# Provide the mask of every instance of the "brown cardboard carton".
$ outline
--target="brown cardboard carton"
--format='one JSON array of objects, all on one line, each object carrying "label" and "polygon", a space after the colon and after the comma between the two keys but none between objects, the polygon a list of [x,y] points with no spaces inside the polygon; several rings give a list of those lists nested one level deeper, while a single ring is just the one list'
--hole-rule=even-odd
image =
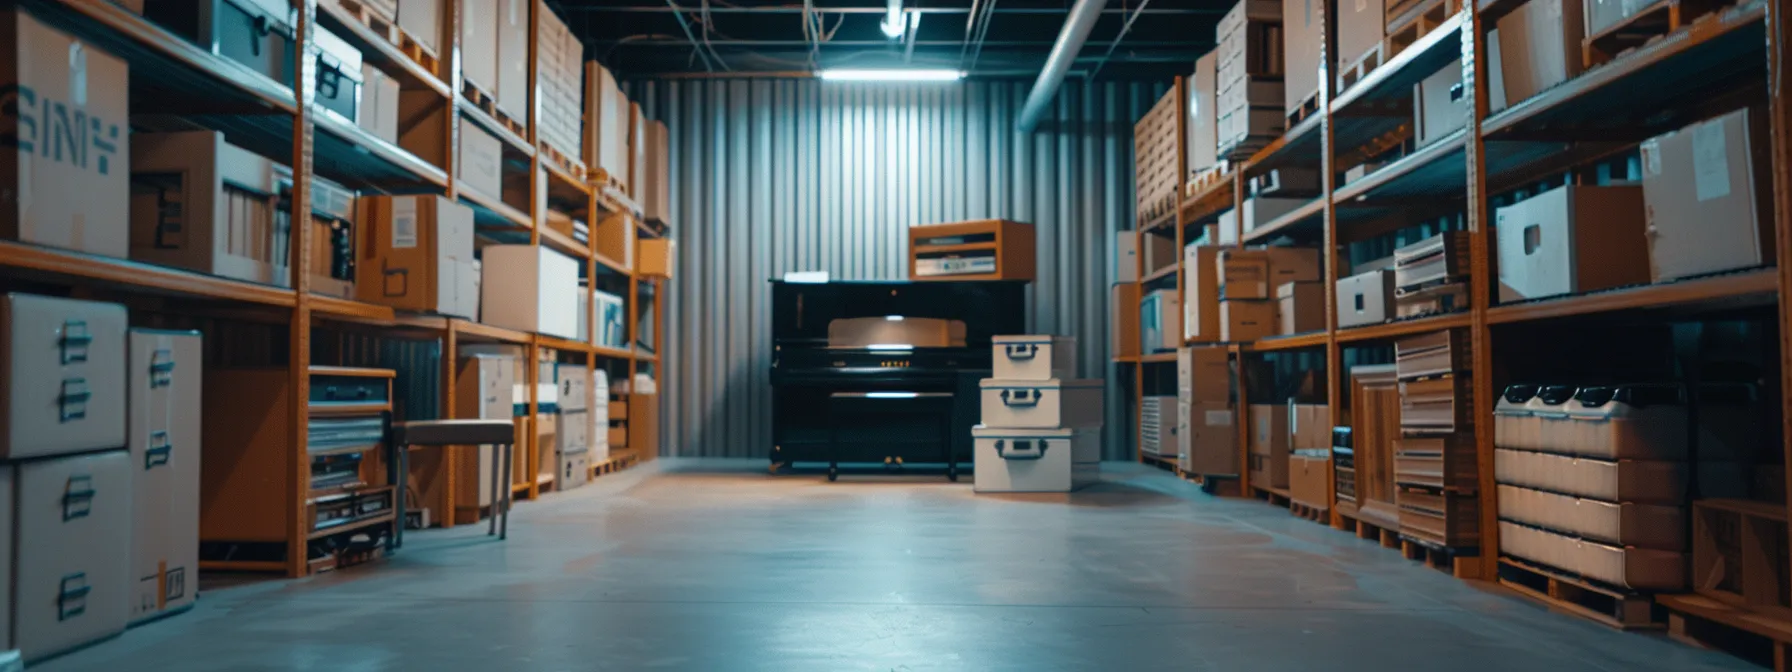
[{"label": "brown cardboard carton", "polygon": [[1253,342],[1276,334],[1276,315],[1279,303],[1275,301],[1255,300],[1227,300],[1220,302],[1221,341],[1229,343]]},{"label": "brown cardboard carton", "polygon": [[1336,285],[1337,319],[1339,328],[1379,324],[1390,319],[1394,290],[1394,272],[1384,269],[1378,269],[1340,279]]},{"label": "brown cardboard carton", "polygon": [[462,13],[460,18],[461,36],[459,46],[462,75],[464,80],[489,96],[496,96],[498,73],[498,38],[497,19],[500,0],[459,0]]},{"label": "brown cardboard carton", "polygon": [[1231,397],[1232,371],[1228,348],[1220,346],[1201,347],[1185,347],[1179,351],[1178,366],[1178,377],[1179,391],[1183,391],[1188,402],[1199,404],[1227,404]]},{"label": "brown cardboard carton", "polygon": [[1139,257],[1142,264],[1142,271],[1146,275],[1177,263],[1178,250],[1173,237],[1169,237],[1148,233],[1142,236],[1142,243],[1143,247],[1140,251]]},{"label": "brown cardboard carton", "polygon": [[1684,589],[1687,584],[1685,554],[1680,552],[1621,547],[1582,540],[1552,532],[1501,520],[1499,524],[1500,552],[1546,566],[1568,571],[1604,583],[1641,590],[1671,591]]},{"label": "brown cardboard carton", "polygon": [[123,258],[127,254],[129,234],[129,182],[128,70],[125,61],[41,23],[23,10],[0,10],[0,87],[6,87],[8,139],[0,149],[0,238]]},{"label": "brown cardboard carton", "polygon": [[483,195],[492,198],[502,198],[504,185],[502,178],[502,145],[498,139],[465,117],[460,120],[459,151],[455,155],[457,165],[456,176],[464,184]]},{"label": "brown cardboard carton", "polygon": [[530,0],[497,0],[496,39],[498,72],[494,91],[490,91],[500,111],[513,120],[524,121],[528,110],[530,85],[528,67],[530,61],[528,47],[530,36]]},{"label": "brown cardboard carton", "polygon": [[357,110],[357,125],[376,137],[394,144],[399,141],[398,122],[401,95],[400,87],[397,81],[372,64],[362,64],[363,84],[361,105]]},{"label": "brown cardboard carton", "polygon": [[1647,242],[1645,237],[1642,192],[1640,187],[1566,185],[1496,210],[1497,260],[1501,302],[1585,292],[1647,282],[1649,278]]},{"label": "brown cardboard carton", "polygon": [[1507,485],[1498,485],[1497,500],[1501,519],[1546,528],[1586,539],[1615,545],[1671,551],[1686,550],[1684,510],[1677,505],[1614,503]]},{"label": "brown cardboard carton", "polygon": [[1324,404],[1297,404],[1291,402],[1288,407],[1288,422],[1289,450],[1328,450],[1332,443],[1329,406]]},{"label": "brown cardboard carton", "polygon": [[459,276],[473,273],[473,217],[470,208],[437,196],[370,196],[359,199],[361,237],[356,277],[357,299],[405,310],[436,313],[473,318],[478,316],[478,295],[461,296],[468,284]]},{"label": "brown cardboard carton", "polygon": [[1296,454],[1289,457],[1289,497],[1294,501],[1308,507],[1325,510],[1330,510],[1330,499],[1331,461],[1329,456],[1319,456]]},{"label": "brown cardboard carton", "polygon": [[1772,227],[1761,224],[1771,221],[1772,205],[1770,191],[1762,181],[1771,171],[1766,114],[1758,110],[1741,110],[1645,141],[1640,148],[1643,176],[1642,191],[1645,208],[1652,277],[1654,282],[1775,263]]},{"label": "brown cardboard carton", "polygon": [[1219,295],[1220,299],[1264,299],[1271,298],[1269,253],[1261,249],[1242,249],[1232,248],[1222,250],[1219,254],[1220,278]]},{"label": "brown cardboard carton", "polygon": [[1215,246],[1200,246],[1192,244],[1184,247],[1183,283],[1184,333],[1186,341],[1203,343],[1218,342],[1222,339],[1219,312],[1219,288],[1220,276],[1218,256],[1222,248]]},{"label": "brown cardboard carton", "polygon": [[628,132],[630,120],[629,102],[620,89],[613,75],[599,63],[592,61],[587,64],[586,74],[585,99],[587,121],[584,152],[587,165],[603,173],[604,178],[626,186],[629,177],[630,159],[628,144]]},{"label": "brown cardboard carton", "polygon": [[1111,343],[1117,356],[1138,356],[1140,347],[1139,327],[1140,323],[1140,286],[1136,283],[1121,283],[1113,286],[1111,308],[1114,314],[1112,325]]},{"label": "brown cardboard carton", "polygon": [[[1386,23],[1389,17],[1384,17],[1384,0],[1347,0],[1337,5],[1337,23],[1336,38],[1340,69],[1356,62],[1372,50],[1380,47],[1386,34]],[[1385,59],[1392,55],[1386,54]]]},{"label": "brown cardboard carton", "polygon": [[209,130],[168,133],[138,133],[132,135],[131,258],[256,283],[290,286],[288,235],[276,222],[277,186],[273,161],[226,143],[223,134]]},{"label": "brown cardboard carton", "polygon": [[1270,298],[1277,287],[1285,283],[1294,282],[1320,281],[1324,277],[1318,248],[1302,247],[1267,247],[1262,250],[1269,262],[1269,279],[1264,298]]},{"label": "brown cardboard carton", "polygon": [[1284,283],[1278,287],[1277,315],[1278,333],[1288,335],[1325,330],[1326,321],[1324,297],[1324,283],[1317,281]]},{"label": "brown cardboard carton", "polygon": [[1235,475],[1240,474],[1236,411],[1227,403],[1197,403],[1190,406],[1189,424],[1191,431],[1188,471],[1204,475]]},{"label": "brown cardboard carton", "polygon": [[1520,48],[1502,49],[1500,65],[1506,101],[1517,103],[1581,74],[1583,63],[1581,43],[1586,34],[1583,30],[1581,0],[1530,0],[1498,20],[1497,25],[1502,43]]},{"label": "brown cardboard carton", "polygon": [[1277,488],[1286,488],[1288,484],[1288,413],[1281,404],[1253,404],[1248,407],[1252,433],[1248,436],[1251,459],[1251,481],[1256,485]]},{"label": "brown cardboard carton", "polygon": [[639,251],[637,275],[644,277],[673,278],[676,244],[674,240],[662,238],[655,239],[640,239],[638,243]]},{"label": "brown cardboard carton", "polygon": [[443,32],[442,17],[445,13],[442,5],[445,0],[398,0],[397,20],[400,28],[409,36],[431,52],[440,54],[439,44]]},{"label": "brown cardboard carton", "polygon": [[1285,112],[1291,114],[1300,108],[1303,102],[1315,96],[1318,92],[1321,55],[1321,46],[1325,39],[1324,27],[1328,0],[1283,0],[1283,35],[1285,78],[1284,82]]}]

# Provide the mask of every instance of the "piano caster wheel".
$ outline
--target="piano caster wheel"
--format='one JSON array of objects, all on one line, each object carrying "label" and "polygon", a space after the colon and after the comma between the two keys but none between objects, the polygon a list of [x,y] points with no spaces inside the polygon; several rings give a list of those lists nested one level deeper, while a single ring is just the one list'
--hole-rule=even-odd
[{"label": "piano caster wheel", "polygon": [[779,473],[781,469],[787,465],[787,463],[777,462],[773,462],[768,467],[768,473],[773,474]]},{"label": "piano caster wheel", "polygon": [[827,473],[827,480],[830,482],[836,482],[838,475],[838,471],[836,467],[830,466]]},{"label": "piano caster wheel", "polygon": [[950,482],[958,482],[958,471],[954,468],[949,468],[947,473],[947,477]]}]

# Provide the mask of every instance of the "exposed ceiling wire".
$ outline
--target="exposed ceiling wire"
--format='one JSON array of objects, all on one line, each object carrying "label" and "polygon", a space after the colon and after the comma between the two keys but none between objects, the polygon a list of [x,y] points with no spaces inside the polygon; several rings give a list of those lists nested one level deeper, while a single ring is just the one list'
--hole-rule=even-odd
[{"label": "exposed ceiling wire", "polygon": [[710,34],[713,29],[713,23],[709,10],[709,0],[701,0],[701,20],[703,28],[703,45],[715,62],[726,71],[732,71],[732,69],[716,50],[710,40]]},{"label": "exposed ceiling wire", "polygon": [[[983,44],[992,21],[997,0],[986,0],[981,8],[982,12],[981,16],[973,15],[975,26],[974,37],[961,49],[960,70],[968,74],[974,71],[980,56]],[[969,49],[969,62],[965,63],[965,52]],[[968,21],[967,30],[973,25]]]},{"label": "exposed ceiling wire", "polygon": [[1090,70],[1084,79],[1093,80],[1112,55],[1120,43],[1128,33],[1136,20],[1141,16],[1151,0],[1142,0],[1137,8],[1129,14],[1122,27],[1103,55]]},{"label": "exposed ceiling wire", "polygon": [[706,72],[714,72],[714,68],[708,57],[703,51],[695,36],[692,32],[682,10],[675,0],[666,0],[668,6],[674,10],[673,14],[684,34],[687,41],[691,42],[693,49],[693,55],[702,60]]}]

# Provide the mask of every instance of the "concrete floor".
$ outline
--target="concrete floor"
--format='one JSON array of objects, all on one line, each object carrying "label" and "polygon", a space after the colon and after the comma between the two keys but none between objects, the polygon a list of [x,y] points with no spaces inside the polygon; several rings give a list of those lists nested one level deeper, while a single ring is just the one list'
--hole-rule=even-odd
[{"label": "concrete floor", "polygon": [[33,668],[37,670],[638,670],[1361,670],[1422,669],[1546,671],[1751,669],[1739,660],[1645,635],[1627,634],[1547,611],[1511,595],[1466,584],[1349,535],[1306,522],[1260,502],[1212,499],[1180,480],[1135,464],[1106,464],[1105,484],[1073,496],[984,497],[939,478],[850,476],[830,485],[816,474],[767,477],[762,461],[662,460],[517,509],[507,544],[487,541],[481,527],[410,535],[403,553],[383,564],[297,581],[274,581],[204,594],[196,609]]}]

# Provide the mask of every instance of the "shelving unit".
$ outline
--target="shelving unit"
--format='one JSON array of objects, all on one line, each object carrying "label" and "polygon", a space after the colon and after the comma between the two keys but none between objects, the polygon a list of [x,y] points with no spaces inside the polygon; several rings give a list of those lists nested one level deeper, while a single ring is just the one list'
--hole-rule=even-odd
[{"label": "shelving unit", "polygon": [[[1767,102],[1772,114],[1777,257],[1784,261],[1792,246],[1792,100],[1766,86],[1792,68],[1792,46],[1768,37],[1792,30],[1778,0],[1743,1],[1630,50],[1534,97],[1490,115],[1486,34],[1496,19],[1522,4],[1522,0],[1482,0],[1452,15],[1337,96],[1330,67],[1321,65],[1319,110],[1246,160],[1231,162],[1226,178],[1181,189],[1175,233],[1178,246],[1244,198],[1249,179],[1283,167],[1315,169],[1323,176],[1321,197],[1254,230],[1234,232],[1244,246],[1285,239],[1323,249],[1327,330],[1230,345],[1237,357],[1304,351],[1323,353],[1332,426],[1353,424],[1344,402],[1350,384],[1344,350],[1391,345],[1395,339],[1453,328],[1468,332],[1474,418],[1491,418],[1500,370],[1493,345],[1524,340],[1507,334],[1518,327],[1575,330],[1591,324],[1652,324],[1744,314],[1760,319],[1777,306],[1782,391],[1792,392],[1792,310],[1783,299],[1792,289],[1792,269],[1784,265],[1514,303],[1496,303],[1491,197],[1593,165],[1652,137],[1751,103]],[[1470,306],[1459,312],[1339,329],[1335,289],[1340,274],[1334,249],[1413,226],[1455,212],[1468,235]],[[1348,184],[1340,184],[1343,170],[1402,146],[1411,126],[1413,85],[1459,59],[1472,103],[1465,128],[1394,160]],[[1481,539],[1479,556],[1451,558],[1456,575],[1494,581],[1501,571],[1491,421],[1474,424]],[[1681,612],[1771,638],[1781,658],[1792,641],[1792,624],[1702,596],[1668,596],[1659,600]],[[1175,358],[1151,354],[1113,360],[1122,367],[1136,367],[1130,390],[1134,407],[1146,389],[1146,366]],[[1339,512],[1335,479],[1330,486],[1330,524],[1373,537]],[[1240,441],[1240,492],[1251,494],[1247,450]],[[1139,225],[1136,235],[1168,235],[1154,222]],[[1242,420],[1248,400],[1241,380],[1236,404]],[[1781,423],[1792,429],[1792,415],[1782,413]],[[1383,533],[1383,545],[1401,546]],[[1792,459],[1792,442],[1780,447]]]},{"label": "shelving unit", "polygon": [[[291,445],[304,447],[314,343],[345,333],[370,333],[383,338],[439,342],[441,369],[440,409],[455,409],[455,374],[460,344],[497,343],[522,347],[531,427],[536,419],[536,362],[547,349],[584,364],[588,371],[603,366],[625,376],[658,366],[658,355],[638,355],[633,348],[646,305],[652,305],[653,349],[659,352],[664,296],[656,279],[643,278],[598,252],[595,234],[585,244],[547,226],[548,199],[534,197],[526,210],[468,188],[455,172],[459,120],[465,118],[499,138],[511,158],[522,157],[528,169],[528,194],[555,193],[593,224],[605,216],[640,217],[629,195],[588,185],[537,151],[538,86],[531,86],[526,138],[468,101],[460,70],[461,2],[443,2],[440,75],[367,26],[335,0],[296,0],[295,46],[301,54],[315,53],[314,31],[321,25],[362,51],[364,60],[398,81],[406,97],[431,97],[420,108],[440,117],[440,136],[394,145],[315,104],[311,86],[288,87],[188,41],[117,4],[101,0],[25,0],[19,7],[51,26],[104,49],[130,63],[132,124],[166,122],[222,131],[239,146],[292,167],[291,203],[310,203],[314,174],[366,193],[435,194],[473,206],[480,238],[548,246],[583,261],[585,274],[627,287],[629,350],[498,328],[454,317],[396,312],[388,307],[311,293],[312,226],[291,227],[291,287],[268,286],[133,261],[0,240],[0,274],[19,282],[65,288],[74,293],[152,306],[158,314],[279,324],[286,333],[283,362],[297,386],[291,393]],[[286,561],[259,563],[254,569],[300,576],[311,571],[303,552],[309,527],[301,522],[309,469],[303,449],[288,454],[286,496],[297,512],[288,519]],[[591,466],[594,475],[657,455],[656,433],[649,430],[613,449],[609,460]],[[453,499],[456,451],[447,451],[446,525],[460,524]],[[529,77],[534,80],[541,3],[532,1],[529,22]],[[316,80],[316,58],[296,58],[294,81],[308,83]],[[538,474],[535,431],[516,452],[528,458],[524,474]],[[518,495],[537,498],[545,482],[518,483]],[[630,404],[657,404],[633,394],[618,399]],[[669,236],[670,222],[657,222],[654,236]],[[594,282],[584,298],[595,311]]]}]

